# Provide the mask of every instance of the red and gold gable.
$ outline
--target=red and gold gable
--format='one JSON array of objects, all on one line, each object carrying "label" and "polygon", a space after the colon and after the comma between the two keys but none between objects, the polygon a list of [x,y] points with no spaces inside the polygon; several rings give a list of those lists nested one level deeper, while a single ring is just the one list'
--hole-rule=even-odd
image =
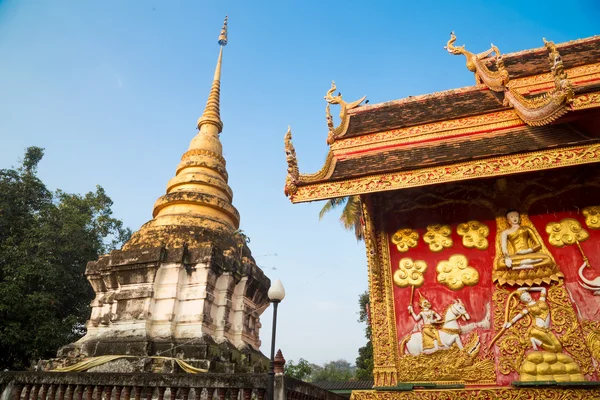
[{"label": "red and gold gable", "polygon": [[[600,188],[598,171],[576,167],[551,174],[539,173],[492,180],[486,180],[381,194],[367,198],[367,232],[377,239],[366,243],[375,248],[378,258],[370,257],[371,290],[381,292],[371,294],[372,314],[385,313],[387,320],[373,325],[376,385],[386,386],[397,382],[509,386],[516,382],[564,381],[585,383],[598,380],[596,366],[600,356],[600,237]],[[504,234],[507,245],[502,245],[503,231],[522,230],[530,250],[527,257],[511,247],[513,236]],[[518,225],[507,221],[506,212],[517,209]],[[394,351],[395,357],[382,357],[379,363],[376,355]],[[506,250],[513,263],[512,267],[506,267]],[[420,299],[426,299],[431,305],[420,306]],[[381,278],[385,285],[377,286]]]}]

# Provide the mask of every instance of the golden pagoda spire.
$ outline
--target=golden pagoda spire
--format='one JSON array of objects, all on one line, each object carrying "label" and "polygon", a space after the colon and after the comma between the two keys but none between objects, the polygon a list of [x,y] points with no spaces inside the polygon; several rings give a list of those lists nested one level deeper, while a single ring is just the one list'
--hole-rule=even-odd
[{"label": "golden pagoda spire", "polygon": [[223,124],[220,118],[220,84],[223,47],[227,45],[227,17],[226,15],[224,22],[218,41],[221,46],[215,71],[212,85],[204,112],[198,121],[198,129],[201,129],[202,125],[207,124],[214,124],[218,129],[219,134],[222,130]]},{"label": "golden pagoda spire", "polygon": [[219,106],[220,100],[220,82],[223,48],[227,43],[227,16],[217,43],[221,46],[212,85],[204,112],[198,121],[198,134],[191,140],[188,151],[184,153],[176,171],[176,175],[168,182],[166,194],[160,197],[154,205],[153,218],[134,234],[124,249],[146,246],[151,243],[177,247],[192,240],[192,235],[199,232],[194,228],[200,228],[231,233],[239,228],[239,213],[232,204],[233,193],[227,183],[228,179],[225,160],[222,155],[222,146],[219,137],[223,124],[220,118]]}]

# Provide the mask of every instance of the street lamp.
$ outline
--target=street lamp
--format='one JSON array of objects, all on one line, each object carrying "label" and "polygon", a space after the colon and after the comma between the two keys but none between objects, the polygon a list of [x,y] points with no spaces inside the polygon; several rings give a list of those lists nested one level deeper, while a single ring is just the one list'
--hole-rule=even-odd
[{"label": "street lamp", "polygon": [[285,291],[281,282],[278,278],[272,284],[268,291],[268,297],[271,303],[273,303],[273,314],[272,333],[271,350],[268,377],[267,400],[274,400],[274,367],[275,347],[277,312],[278,304],[285,298]]}]

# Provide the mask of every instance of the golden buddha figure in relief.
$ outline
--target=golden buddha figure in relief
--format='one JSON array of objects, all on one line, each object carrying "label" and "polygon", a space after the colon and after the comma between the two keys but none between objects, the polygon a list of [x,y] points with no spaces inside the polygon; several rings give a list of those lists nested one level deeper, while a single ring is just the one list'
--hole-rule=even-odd
[{"label": "golden buddha figure in relief", "polygon": [[501,247],[503,256],[499,260],[499,266],[515,270],[528,269],[552,265],[553,261],[549,256],[539,251],[542,247],[540,242],[532,228],[521,225],[521,219],[520,214],[516,211],[510,211],[505,215],[510,227],[501,232]]},{"label": "golden buddha figure in relief", "polygon": [[549,284],[554,281],[558,282],[563,275],[556,264],[552,255],[545,246],[540,236],[526,214],[521,215],[518,211],[509,210],[504,216],[497,216],[496,255],[492,277],[493,281],[502,285],[506,284],[511,285],[528,286],[539,285],[543,283]]}]

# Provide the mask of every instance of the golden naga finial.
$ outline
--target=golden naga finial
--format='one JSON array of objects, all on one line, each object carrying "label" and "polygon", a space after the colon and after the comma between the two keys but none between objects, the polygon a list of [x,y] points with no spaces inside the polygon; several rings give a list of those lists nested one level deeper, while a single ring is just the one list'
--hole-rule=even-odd
[{"label": "golden naga finial", "polygon": [[512,87],[508,86],[505,92],[504,105],[508,106],[512,106],[522,120],[529,125],[538,126],[549,124],[569,111],[569,105],[573,102],[574,96],[573,86],[564,70],[563,61],[555,45],[552,41],[548,41],[544,38],[544,43],[549,52],[549,58],[550,68],[554,79],[555,87],[553,90],[534,97],[525,97]]},{"label": "golden naga finial", "polygon": [[330,111],[330,104],[328,103],[326,107],[326,118],[327,122],[328,130],[327,144],[329,145],[333,144],[335,140],[334,133],[334,125],[333,118]]},{"label": "golden naga finial", "polygon": [[288,166],[285,187],[284,192],[287,197],[292,196],[297,192],[297,184],[299,177],[299,171],[297,162],[295,149],[292,142],[292,136],[291,129],[288,125],[288,129],[285,135],[284,140],[284,144],[286,156],[286,159]]},{"label": "golden naga finial", "polygon": [[[509,81],[509,75],[505,68],[499,49],[495,45],[491,44],[491,48],[484,52],[477,54],[473,54],[465,49],[465,45],[459,46],[454,46],[456,39],[455,33],[451,32],[449,40],[444,48],[451,54],[456,55],[464,55],[466,58],[466,65],[468,70],[474,73],[477,84],[483,83],[491,90],[499,92],[503,92],[505,87]],[[495,63],[497,70],[492,72],[486,65],[486,61],[491,60],[490,55],[494,53]]]},{"label": "golden naga finial", "polygon": [[[333,143],[337,134],[340,133],[341,128],[347,123],[346,118],[347,111],[358,106],[366,99],[366,95],[354,102],[348,103],[342,99],[342,95],[339,91],[334,97],[333,93],[337,90],[334,80],[330,88],[324,97],[328,104],[326,108],[326,115],[328,123],[329,131],[327,142],[329,144]],[[341,106],[339,115],[341,122],[339,127],[333,129],[333,120],[330,111],[329,104],[337,104]]]},{"label": "golden naga finial", "polygon": [[571,104],[574,98],[574,92],[572,83],[568,79],[568,77],[564,69],[562,58],[559,53],[554,42],[548,41],[543,37],[543,41],[546,47],[549,51],[549,61],[555,84],[555,91],[564,93],[565,100],[566,104]]}]

